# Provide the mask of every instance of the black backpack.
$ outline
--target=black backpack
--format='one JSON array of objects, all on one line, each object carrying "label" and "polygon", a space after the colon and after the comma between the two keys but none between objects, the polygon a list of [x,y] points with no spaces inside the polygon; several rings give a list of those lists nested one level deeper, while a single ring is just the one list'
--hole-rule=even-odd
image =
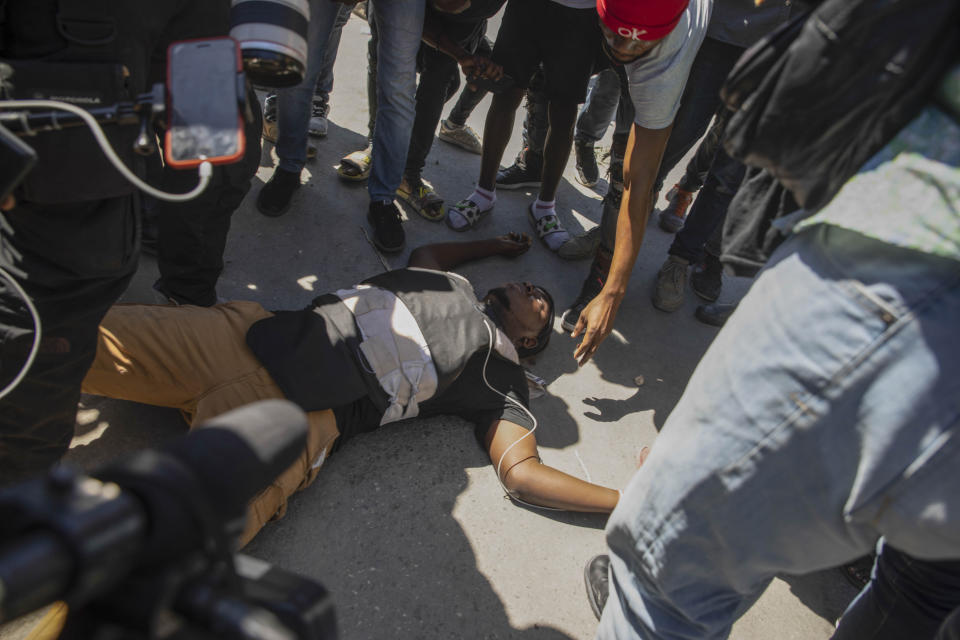
[{"label": "black backpack", "polygon": [[786,237],[790,224],[777,225],[777,220],[803,207],[808,215],[825,206],[866,161],[881,148],[927,104],[945,69],[958,56],[958,0],[824,0],[813,11],[800,15],[746,51],[731,73],[721,95],[730,111],[724,144],[730,154],[751,166],[729,208],[724,225],[722,262],[737,276],[754,276]]},{"label": "black backpack", "polygon": [[944,72],[957,55],[960,0],[825,0],[814,9],[788,23],[746,51],[732,71],[721,94],[725,104],[733,112],[727,125],[725,146],[730,155],[752,166],[763,168],[791,192],[799,205],[811,213],[825,206],[862,165],[879,150],[926,105]]}]

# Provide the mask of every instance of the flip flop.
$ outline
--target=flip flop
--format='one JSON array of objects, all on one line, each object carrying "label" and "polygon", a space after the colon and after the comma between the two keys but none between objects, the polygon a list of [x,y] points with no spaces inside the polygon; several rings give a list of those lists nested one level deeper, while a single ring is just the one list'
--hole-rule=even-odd
[{"label": "flip flop", "polygon": [[[468,198],[459,202],[448,209],[445,221],[448,227],[455,231],[461,232],[473,228],[479,221],[483,217],[491,212],[493,207],[485,211],[480,211],[479,206]],[[467,224],[461,227],[456,227],[451,224],[450,219],[450,214],[455,212],[467,220]]]},{"label": "flip flop", "polygon": [[337,169],[338,176],[342,179],[350,181],[362,181],[367,179],[370,174],[372,163],[372,149],[369,147],[365,149],[353,152],[342,158]]},{"label": "flip flop", "polygon": [[[438,221],[445,217],[443,206],[444,200],[439,197],[430,185],[421,181],[412,187],[403,180],[396,191],[396,195],[425,219],[432,221]],[[409,186],[412,190],[404,189]]]}]

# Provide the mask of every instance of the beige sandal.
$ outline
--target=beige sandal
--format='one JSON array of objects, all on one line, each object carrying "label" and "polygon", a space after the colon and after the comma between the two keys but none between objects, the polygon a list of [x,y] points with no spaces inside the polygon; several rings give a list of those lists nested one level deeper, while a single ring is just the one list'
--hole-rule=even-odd
[{"label": "beige sandal", "polygon": [[372,162],[372,147],[368,147],[362,150],[353,152],[342,158],[337,169],[338,176],[344,180],[353,181],[362,181],[368,179],[371,170]]}]

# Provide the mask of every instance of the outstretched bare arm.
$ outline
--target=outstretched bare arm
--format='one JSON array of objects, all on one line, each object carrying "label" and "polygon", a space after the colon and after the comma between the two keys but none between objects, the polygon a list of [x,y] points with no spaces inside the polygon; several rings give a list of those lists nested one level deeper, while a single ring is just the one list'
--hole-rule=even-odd
[{"label": "outstretched bare arm", "polygon": [[574,511],[610,513],[619,500],[619,491],[587,482],[541,463],[538,454],[534,435],[524,428],[507,420],[498,420],[492,424],[486,435],[486,444],[491,460],[495,467],[500,466],[499,472],[502,483],[511,495],[523,501],[537,505]]},{"label": "outstretched bare arm", "polygon": [[408,266],[447,271],[467,262],[495,255],[501,255],[505,257],[516,257],[527,251],[531,245],[531,238],[525,233],[512,232],[505,235],[487,239],[461,242],[439,243],[422,246],[413,251],[408,260]]}]

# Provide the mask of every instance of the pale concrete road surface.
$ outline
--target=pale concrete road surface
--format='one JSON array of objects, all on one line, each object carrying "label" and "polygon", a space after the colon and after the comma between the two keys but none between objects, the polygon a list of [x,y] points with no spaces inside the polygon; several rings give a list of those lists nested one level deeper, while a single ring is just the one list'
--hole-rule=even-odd
[{"label": "pale concrete road surface", "polygon": [[[286,517],[266,527],[246,552],[324,582],[334,596],[342,639],[432,638],[582,640],[592,638],[597,624],[584,596],[583,566],[591,556],[604,551],[603,517],[527,510],[505,500],[490,464],[465,421],[440,417],[391,426],[357,438],[326,463],[316,483],[293,499]],[[616,329],[590,364],[578,370],[572,356],[575,342],[561,333],[558,319],[551,347],[537,360],[534,371],[549,381],[550,394],[531,403],[540,425],[536,435],[546,464],[612,487],[624,487],[634,470],[636,452],[654,439],[716,330],[694,321],[695,297],[673,315],[657,311],[650,304],[651,285],[672,238],[651,223]],[[276,161],[270,143],[265,144],[262,165],[251,192],[234,216],[219,293],[224,299],[254,299],[270,309],[303,307],[315,294],[354,283],[384,268],[364,235],[367,189],[339,181],[333,169],[341,156],[364,145],[367,114],[365,87],[367,24],[353,16],[345,29],[337,63],[328,138],[318,141],[319,157],[308,164],[291,210],[283,218],[267,218],[257,213],[253,201]],[[732,631],[736,640],[818,640],[830,637],[833,623],[855,593],[836,570],[777,580]],[[186,426],[176,411],[86,396],[79,414],[76,444],[68,459],[87,467],[185,432]],[[526,255],[512,261],[495,257],[462,269],[480,291],[511,279],[526,279],[548,286],[561,310],[576,296],[589,263],[564,262],[537,243]],[[406,222],[407,248],[402,254],[385,258],[391,267],[404,266],[410,250],[424,243],[484,237],[516,230],[531,232],[524,212],[534,193],[501,191],[495,210],[475,231],[459,234],[415,215]],[[437,141],[424,174],[450,204],[469,194],[479,172],[479,157]],[[577,184],[572,157],[559,192],[559,215],[573,234],[599,221],[603,181],[594,192]],[[154,302],[150,286],[156,276],[155,260],[145,257],[125,301]],[[738,300],[750,283],[728,279],[722,300]],[[520,112],[505,164],[519,149]],[[486,101],[474,113],[470,125],[482,132]],[[0,638],[21,638],[23,624],[8,627]],[[638,374],[646,379],[642,388],[633,383]]]}]

